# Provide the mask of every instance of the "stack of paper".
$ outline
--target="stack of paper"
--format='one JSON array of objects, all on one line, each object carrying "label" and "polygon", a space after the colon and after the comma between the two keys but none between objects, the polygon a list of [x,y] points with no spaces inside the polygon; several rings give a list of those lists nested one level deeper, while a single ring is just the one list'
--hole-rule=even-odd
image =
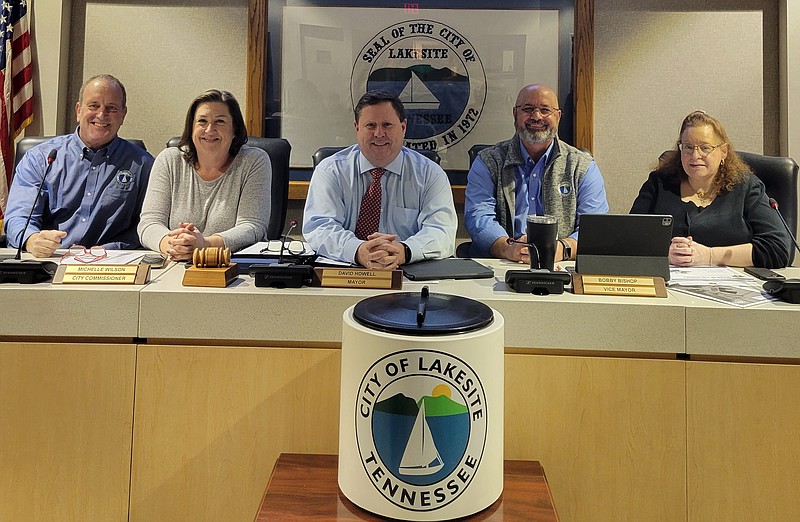
[{"label": "stack of paper", "polygon": [[776,299],[762,288],[763,282],[747,274],[728,267],[671,267],[668,288],[675,291],[739,307],[748,307],[764,303]]}]

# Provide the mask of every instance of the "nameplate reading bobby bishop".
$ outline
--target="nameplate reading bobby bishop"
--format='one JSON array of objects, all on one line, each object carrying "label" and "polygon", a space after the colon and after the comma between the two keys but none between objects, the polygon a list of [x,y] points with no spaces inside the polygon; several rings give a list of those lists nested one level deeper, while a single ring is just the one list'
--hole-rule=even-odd
[{"label": "nameplate reading bobby bishop", "polygon": [[385,28],[365,43],[355,60],[351,80],[351,95],[354,105],[364,92],[377,89],[387,90],[397,95],[404,105],[408,122],[405,145],[416,150],[443,150],[462,140],[476,125],[481,116],[486,98],[486,75],[480,58],[473,45],[456,28],[434,20],[416,19],[400,22]]},{"label": "nameplate reading bobby bishop", "polygon": [[462,360],[449,354],[431,350],[407,350],[388,355],[375,362],[364,375],[359,388],[355,410],[356,437],[362,465],[373,486],[389,501],[398,507],[412,511],[431,511],[447,506],[467,490],[480,465],[485,447],[487,430],[487,405],[483,386],[475,371]]}]

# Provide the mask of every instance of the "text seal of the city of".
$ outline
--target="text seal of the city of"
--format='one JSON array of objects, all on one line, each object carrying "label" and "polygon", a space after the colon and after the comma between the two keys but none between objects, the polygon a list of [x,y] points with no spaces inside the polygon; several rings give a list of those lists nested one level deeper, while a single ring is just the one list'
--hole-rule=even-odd
[{"label": "text seal of the city of", "polygon": [[408,123],[405,146],[419,150],[443,150],[462,140],[475,126],[480,119],[486,99],[486,77],[482,62],[473,45],[455,28],[434,20],[416,19],[397,23],[385,28],[366,42],[355,59],[351,79],[351,94],[354,105],[364,92],[377,89],[387,90],[397,95],[404,104]]}]

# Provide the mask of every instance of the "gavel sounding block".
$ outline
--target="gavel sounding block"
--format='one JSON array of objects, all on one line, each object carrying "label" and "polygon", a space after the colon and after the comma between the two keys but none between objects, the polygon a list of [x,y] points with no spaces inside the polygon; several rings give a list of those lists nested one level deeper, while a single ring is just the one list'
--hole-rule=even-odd
[{"label": "gavel sounding block", "polygon": [[229,285],[238,275],[238,268],[236,263],[230,263],[231,252],[229,248],[208,247],[196,249],[193,253],[193,265],[186,269],[182,281],[183,286],[216,287],[223,288]]}]

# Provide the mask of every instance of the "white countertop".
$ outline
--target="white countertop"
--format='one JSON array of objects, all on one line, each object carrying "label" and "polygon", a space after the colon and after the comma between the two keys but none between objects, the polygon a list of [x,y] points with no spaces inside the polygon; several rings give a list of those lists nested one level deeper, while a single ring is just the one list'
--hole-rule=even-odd
[{"label": "white countertop", "polygon": [[[228,288],[184,287],[181,283],[185,264],[172,264],[164,270],[154,270],[148,285],[34,285],[0,284],[0,337],[75,337],[136,338],[193,341],[219,340],[226,345],[236,341],[306,345],[313,343],[336,344],[341,341],[342,312],[364,298],[392,291],[361,289],[306,287],[286,289],[256,287],[252,278],[241,274]],[[479,260],[494,269],[497,275],[490,279],[413,282],[404,279],[402,292],[417,292],[427,283],[431,292],[458,295],[478,300],[498,311],[505,317],[505,346],[511,349],[567,350],[640,353],[799,358],[800,306],[777,301],[742,309],[670,291],[667,298],[600,296],[571,294],[540,296],[511,292],[503,281],[507,269],[521,269],[521,265],[499,260]],[[800,269],[785,269],[786,275],[800,274]]]}]

